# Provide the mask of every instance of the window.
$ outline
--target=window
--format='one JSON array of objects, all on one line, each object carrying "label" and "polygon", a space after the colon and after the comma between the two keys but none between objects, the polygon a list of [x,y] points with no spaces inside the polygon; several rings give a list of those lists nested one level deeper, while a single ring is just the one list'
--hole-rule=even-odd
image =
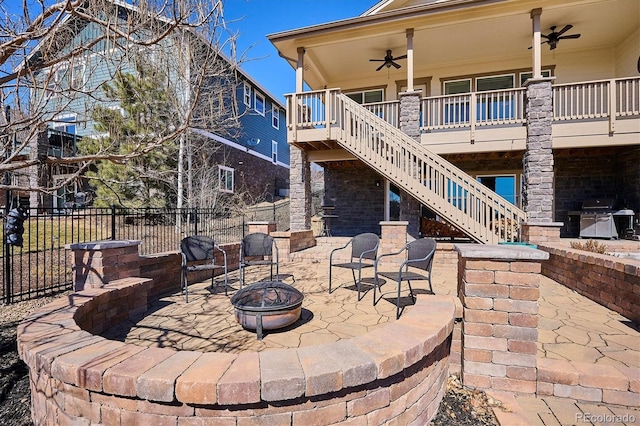
[{"label": "window", "polygon": [[[522,87],[527,79],[529,79],[533,77],[533,73],[531,72],[526,72],[524,73],[520,73],[520,86]],[[542,77],[551,77],[551,70],[542,70],[541,75],[542,73]]]},{"label": "window", "polygon": [[478,77],[476,80],[476,89],[478,92],[496,90],[506,89],[510,89],[514,87],[514,80],[515,76],[511,74],[507,75],[494,76],[482,77]]},{"label": "window", "polygon": [[278,159],[278,142],[276,141],[272,141],[272,161],[273,163],[277,163]]},{"label": "window", "polygon": [[477,176],[477,180],[488,188],[504,198],[508,201],[517,206],[518,198],[516,192],[516,175],[485,175],[483,176]]},{"label": "window", "polygon": [[252,92],[251,87],[248,83],[244,83],[244,97],[243,95],[244,100],[244,104],[249,107],[251,107],[251,98]]},{"label": "window", "polygon": [[344,93],[351,99],[360,104],[374,103],[378,102],[382,102],[384,98],[382,89],[375,89],[371,90],[356,92]]},{"label": "window", "polygon": [[279,129],[279,124],[280,112],[279,108],[278,108],[274,106],[272,110],[272,125],[275,129]]},{"label": "window", "polygon": [[255,103],[254,107],[256,112],[264,116],[265,114],[265,97],[259,93],[255,91]]},{"label": "window", "polygon": [[219,170],[219,189],[221,192],[234,193],[234,169],[228,167],[222,166],[218,166]]},{"label": "window", "polygon": [[66,115],[60,116],[55,118],[50,127],[55,130],[56,130],[71,134],[76,134],[76,115]]},{"label": "window", "polygon": [[444,95],[450,95],[464,93],[469,93],[471,90],[471,79],[463,79],[465,80],[446,81],[444,84]]}]

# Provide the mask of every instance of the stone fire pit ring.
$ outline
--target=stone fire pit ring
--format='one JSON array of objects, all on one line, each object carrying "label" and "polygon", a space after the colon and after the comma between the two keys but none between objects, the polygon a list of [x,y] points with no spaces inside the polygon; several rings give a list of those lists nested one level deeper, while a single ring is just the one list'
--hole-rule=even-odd
[{"label": "stone fire pit ring", "polygon": [[272,330],[286,327],[296,322],[300,317],[304,295],[294,287],[279,281],[264,281],[255,283],[241,289],[232,296],[231,300],[234,310],[236,321],[245,328],[255,330],[259,341],[263,339],[263,330]]}]

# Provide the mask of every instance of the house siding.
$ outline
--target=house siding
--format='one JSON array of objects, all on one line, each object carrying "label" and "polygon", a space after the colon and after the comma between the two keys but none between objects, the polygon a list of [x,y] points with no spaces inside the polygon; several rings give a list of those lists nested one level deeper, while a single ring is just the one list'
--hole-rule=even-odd
[{"label": "house siding", "polygon": [[[244,85],[241,81],[237,87],[236,94],[238,101],[241,125],[242,131],[234,141],[241,145],[247,146],[247,140],[254,138],[260,139],[260,143],[251,149],[269,158],[272,158],[272,141],[278,141],[278,146],[277,159],[279,163],[290,164],[289,151],[287,140],[285,122],[285,110],[264,92],[252,85],[251,106],[246,106],[243,101]],[[256,90],[265,97],[265,114],[264,116],[256,112],[254,103]],[[279,128],[275,129],[272,125],[272,117],[271,112],[274,107],[279,109],[279,113],[280,119]]]}]

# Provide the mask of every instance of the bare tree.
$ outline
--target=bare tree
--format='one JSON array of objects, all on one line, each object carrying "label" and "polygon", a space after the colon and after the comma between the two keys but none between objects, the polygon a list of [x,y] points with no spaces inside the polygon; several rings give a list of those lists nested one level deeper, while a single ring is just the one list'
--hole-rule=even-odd
[{"label": "bare tree", "polygon": [[[235,35],[226,30],[222,0],[137,0],[133,6],[121,0],[23,0],[21,10],[8,10],[6,4],[0,4],[0,81],[2,110],[11,105],[11,120],[0,120],[0,133],[2,145],[1,172],[37,174],[38,169],[66,167],[65,180],[41,179],[16,179],[0,184],[0,189],[29,192],[50,193],[76,179],[97,161],[110,161],[121,164],[150,152],[159,147],[181,141],[181,163],[192,157],[193,151],[214,152],[216,143],[194,146],[189,143],[189,129],[195,127],[217,134],[227,135],[237,130],[237,117],[234,110],[233,82],[237,66],[233,55],[222,57],[222,51],[234,52]],[[109,105],[103,91],[95,82],[111,81],[119,72],[130,71],[134,62],[143,59],[157,67],[165,67],[168,78],[158,84],[174,84],[176,117],[150,137],[140,138],[127,153],[117,153],[107,145],[91,153],[70,152],[65,155],[54,155],[38,150],[37,140],[50,123],[65,122],[64,114],[73,113],[73,125],[82,128],[97,103]],[[180,191],[184,176],[178,175],[176,185]]]}]

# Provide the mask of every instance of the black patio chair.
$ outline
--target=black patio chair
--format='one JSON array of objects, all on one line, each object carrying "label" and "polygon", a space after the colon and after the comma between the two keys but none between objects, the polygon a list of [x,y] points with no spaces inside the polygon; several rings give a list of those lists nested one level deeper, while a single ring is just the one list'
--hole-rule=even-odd
[{"label": "black patio chair", "polygon": [[[373,267],[379,245],[379,238],[376,234],[370,233],[363,233],[355,236],[349,240],[346,245],[332,250],[330,254],[329,277],[329,293],[331,293],[332,283],[332,268],[337,267],[351,269],[354,282],[358,291],[358,301],[360,301],[362,274],[362,269]],[[333,263],[333,256],[337,251],[345,249],[351,245],[351,254],[350,261],[345,263]],[[356,269],[358,273],[357,281],[355,274]]]},{"label": "black patio chair", "polygon": [[273,282],[273,267],[275,264],[276,270],[276,281],[279,281],[279,266],[278,249],[276,244],[274,238],[267,234],[261,233],[253,233],[247,235],[242,239],[240,247],[239,269],[240,279],[240,287],[244,286],[245,278],[245,270],[247,266],[262,265],[270,265],[270,278]]},{"label": "black patio chair", "polygon": [[[182,257],[181,272],[181,288],[185,295],[185,300],[188,304],[188,274],[192,272],[212,270],[211,282],[212,288],[214,285],[215,269],[224,269],[224,279],[225,295],[227,295],[228,280],[227,269],[227,259],[226,252],[218,246],[212,238],[200,235],[182,238],[179,247],[179,251]],[[223,260],[223,264],[216,263],[215,254],[216,251],[222,253]]]},{"label": "black patio chair", "polygon": [[[436,241],[432,238],[422,238],[406,244],[399,252],[384,254],[379,256],[375,263],[374,270],[374,305],[377,304],[376,295],[376,286],[380,291],[382,299],[382,291],[379,281],[378,276],[382,276],[396,282],[398,286],[397,304],[397,319],[401,314],[400,299],[402,282],[406,281],[409,287],[410,296],[415,303],[415,295],[411,286],[411,281],[423,280],[427,280],[429,284],[429,290],[433,294],[431,279],[433,258],[436,248]],[[384,257],[401,254],[405,252],[405,259],[396,271],[385,272],[378,271],[378,264]],[[422,272],[415,272],[416,269]]]}]

